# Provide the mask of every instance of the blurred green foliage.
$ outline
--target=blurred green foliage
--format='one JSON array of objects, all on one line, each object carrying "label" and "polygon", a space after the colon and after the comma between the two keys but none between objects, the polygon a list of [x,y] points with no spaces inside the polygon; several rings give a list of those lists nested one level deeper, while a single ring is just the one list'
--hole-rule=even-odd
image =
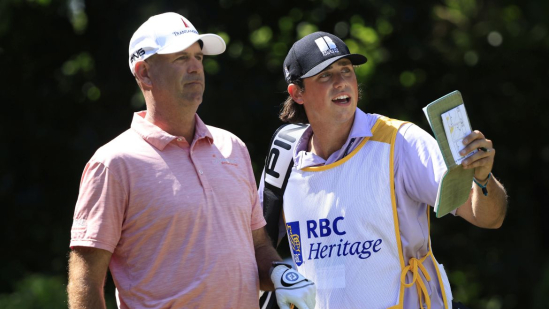
[{"label": "blurred green foliage", "polygon": [[16,283],[14,292],[10,294],[0,294],[0,308],[7,309],[32,309],[55,308],[60,308],[67,307],[66,302],[65,284],[66,279],[61,276],[50,277],[41,275],[31,275]]},{"label": "blurred green foliage", "polygon": [[[549,129],[549,25],[547,19],[549,2],[545,0],[508,1],[452,0],[414,2],[399,0],[317,0],[295,1],[207,0],[181,3],[166,1],[2,0],[0,4],[0,97],[4,113],[0,134],[0,197],[3,207],[0,228],[5,243],[0,265],[0,308],[65,308],[66,259],[73,213],[82,169],[95,150],[129,127],[133,111],[144,109],[144,101],[128,68],[127,51],[130,36],[149,16],[167,11],[179,12],[190,19],[199,31],[219,33],[227,42],[227,53],[204,60],[207,84],[205,98],[198,112],[206,123],[232,131],[247,143],[257,178],[261,172],[271,134],[281,124],[277,119],[278,106],[286,97],[281,65],[288,50],[297,39],[317,30],[332,32],[343,38],[352,51],[366,55],[369,62],[355,69],[364,93],[359,106],[366,111],[414,122],[430,132],[421,110],[428,103],[454,90],[462,92],[473,126],[494,141],[497,152],[494,173],[506,185],[510,198],[510,209],[503,227],[496,231],[478,229],[457,218],[432,219],[433,250],[448,271],[455,298],[473,308],[503,309],[512,308],[549,308],[549,217],[548,198],[549,140],[546,136]],[[113,308],[113,283],[109,281],[107,287],[109,306]]]}]

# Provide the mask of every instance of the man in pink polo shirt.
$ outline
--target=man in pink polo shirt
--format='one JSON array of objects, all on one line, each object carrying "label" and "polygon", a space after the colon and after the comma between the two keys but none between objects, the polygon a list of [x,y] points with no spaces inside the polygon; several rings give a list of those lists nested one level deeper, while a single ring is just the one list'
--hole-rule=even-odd
[{"label": "man in pink polo shirt", "polygon": [[105,308],[103,288],[108,267],[117,287],[119,308],[258,308],[259,289],[272,290],[274,285],[280,306],[286,308],[292,303],[303,309],[314,309],[315,287],[313,283],[285,265],[277,265],[280,260],[264,231],[264,221],[248,152],[243,142],[234,135],[221,129],[205,125],[195,112],[202,101],[205,84],[202,60],[204,56],[221,54],[225,49],[225,41],[215,34],[199,34],[187,18],[175,13],[165,13],[151,17],[134,34],[129,45],[129,66],[145,98],[147,110],[134,114],[131,128],[98,150],[86,165],[81,181],[71,234],[68,291],[70,308]]}]

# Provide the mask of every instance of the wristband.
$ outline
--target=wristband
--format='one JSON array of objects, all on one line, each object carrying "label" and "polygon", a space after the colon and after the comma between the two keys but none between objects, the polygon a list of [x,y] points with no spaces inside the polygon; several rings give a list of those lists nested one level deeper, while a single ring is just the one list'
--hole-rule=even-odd
[{"label": "wristband", "polygon": [[473,182],[481,188],[484,195],[484,196],[488,196],[488,192],[486,187],[492,174],[490,172],[486,180],[486,183],[483,185],[477,181],[475,177],[473,177]]}]

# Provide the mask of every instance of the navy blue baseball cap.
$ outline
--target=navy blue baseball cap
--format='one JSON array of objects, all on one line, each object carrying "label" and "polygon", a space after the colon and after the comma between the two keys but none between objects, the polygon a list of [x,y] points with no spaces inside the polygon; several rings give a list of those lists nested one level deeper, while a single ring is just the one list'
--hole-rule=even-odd
[{"label": "navy blue baseball cap", "polygon": [[350,60],[353,65],[358,65],[363,64],[368,60],[365,56],[358,54],[351,54],[346,44],[338,37],[332,34],[324,32],[316,32],[306,36],[294,43],[284,61],[283,67],[285,79],[287,83],[317,75],[333,63],[342,58],[346,58]]}]

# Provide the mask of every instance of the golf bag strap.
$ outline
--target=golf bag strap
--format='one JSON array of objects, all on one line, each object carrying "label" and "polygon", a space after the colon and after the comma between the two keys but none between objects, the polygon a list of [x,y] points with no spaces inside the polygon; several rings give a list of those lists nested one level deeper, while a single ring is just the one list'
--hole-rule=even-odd
[{"label": "golf bag strap", "polygon": [[[293,158],[293,154],[295,146],[309,125],[303,124],[285,124],[278,128],[274,134],[271,140],[269,153],[266,158],[263,174],[264,187],[263,196],[263,212],[266,223],[265,229],[271,240],[274,248],[277,248],[280,242],[279,235],[286,235],[285,231],[279,229],[283,206],[283,195],[294,163]],[[260,309],[278,309],[275,293],[271,291],[263,293],[260,299]]]},{"label": "golf bag strap", "polygon": [[270,149],[265,161],[264,173],[263,210],[264,217],[266,221],[266,230],[275,248],[279,245],[279,235],[282,234],[279,228],[280,219],[282,214],[283,198],[284,191],[293,166],[293,154],[295,146],[304,132],[308,125],[300,124],[287,124],[278,128],[271,140]]}]

